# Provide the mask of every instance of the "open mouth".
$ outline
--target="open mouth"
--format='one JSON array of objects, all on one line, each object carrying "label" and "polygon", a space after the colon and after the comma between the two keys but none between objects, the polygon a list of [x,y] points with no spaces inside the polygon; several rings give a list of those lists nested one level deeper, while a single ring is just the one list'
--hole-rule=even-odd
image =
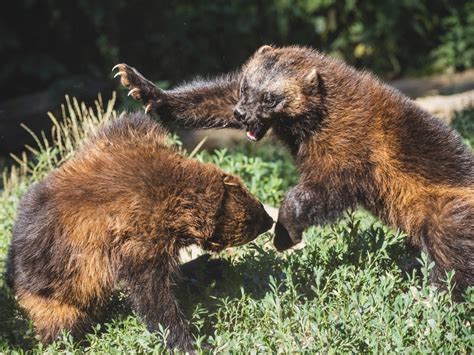
[{"label": "open mouth", "polygon": [[246,134],[247,138],[251,141],[256,142],[263,138],[269,128],[269,126],[259,125],[257,125],[253,127],[248,127]]}]

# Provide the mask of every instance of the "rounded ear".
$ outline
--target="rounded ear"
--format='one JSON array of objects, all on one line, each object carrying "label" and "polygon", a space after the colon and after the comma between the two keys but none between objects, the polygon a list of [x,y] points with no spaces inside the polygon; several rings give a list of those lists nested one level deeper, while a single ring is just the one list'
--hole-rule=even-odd
[{"label": "rounded ear", "polygon": [[317,90],[319,86],[320,77],[319,74],[315,68],[309,70],[309,71],[304,78],[305,86],[304,84],[305,89],[304,91],[308,94],[314,94]]},{"label": "rounded ear", "polygon": [[305,79],[306,83],[311,84],[312,84],[316,85],[318,80],[318,73],[316,69],[314,68],[310,70],[305,77]]},{"label": "rounded ear", "polygon": [[231,186],[240,186],[241,184],[239,178],[235,177],[237,176],[229,175],[225,174],[223,179],[223,183],[226,185]]},{"label": "rounded ear", "polygon": [[274,49],[271,45],[264,45],[260,47],[256,52],[258,54],[262,54],[270,51]]}]

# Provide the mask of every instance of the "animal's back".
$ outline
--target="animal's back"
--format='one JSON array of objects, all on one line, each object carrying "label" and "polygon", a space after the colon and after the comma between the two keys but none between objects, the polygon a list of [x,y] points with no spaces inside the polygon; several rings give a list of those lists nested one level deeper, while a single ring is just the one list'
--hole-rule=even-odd
[{"label": "animal's back", "polygon": [[474,157],[471,150],[464,144],[459,134],[450,127],[419,107],[410,100],[406,100],[400,111],[399,117],[392,117],[385,128],[393,129],[392,146],[400,167],[403,173],[417,175],[433,184],[439,184],[447,186],[455,186],[474,187]]},{"label": "animal's back", "polygon": [[[48,292],[52,285],[59,285],[63,282],[74,282],[74,273],[79,274],[81,270],[67,271],[65,265],[69,264],[73,258],[79,257],[86,247],[91,254],[100,251],[112,219],[124,219],[124,227],[134,211],[128,208],[134,199],[142,201],[142,205],[134,207],[147,211],[153,207],[143,205],[151,199],[141,199],[136,196],[146,196],[149,186],[145,184],[147,175],[153,175],[153,170],[157,166],[149,166],[150,162],[166,164],[175,153],[165,145],[165,131],[157,124],[140,114],[130,114],[112,122],[94,136],[78,151],[74,157],[52,172],[42,181],[32,185],[21,199],[13,230],[7,265],[7,281],[13,287],[19,287],[34,293]],[[167,180],[163,179],[162,184],[166,185]],[[66,279],[64,273],[69,273]]]}]

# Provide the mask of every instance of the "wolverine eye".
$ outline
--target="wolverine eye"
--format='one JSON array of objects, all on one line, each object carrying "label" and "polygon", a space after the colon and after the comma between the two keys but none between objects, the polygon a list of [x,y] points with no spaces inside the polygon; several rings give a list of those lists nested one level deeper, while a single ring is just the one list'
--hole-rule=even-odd
[{"label": "wolverine eye", "polygon": [[276,106],[278,102],[278,99],[274,94],[270,93],[266,93],[263,98],[263,100],[262,100],[264,105],[269,108],[272,108]]},{"label": "wolverine eye", "polygon": [[246,88],[246,82],[244,81],[242,81],[240,87],[240,92],[239,92],[241,97],[243,96]]}]

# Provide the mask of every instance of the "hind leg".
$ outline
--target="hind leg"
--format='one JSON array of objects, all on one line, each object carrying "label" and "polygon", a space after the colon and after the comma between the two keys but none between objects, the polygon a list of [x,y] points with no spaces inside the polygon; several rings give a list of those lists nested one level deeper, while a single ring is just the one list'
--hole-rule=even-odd
[{"label": "hind leg", "polygon": [[89,314],[73,305],[26,292],[19,293],[18,300],[21,307],[25,309],[33,323],[36,333],[40,338],[42,342],[47,344],[55,341],[62,331],[69,331],[75,339],[81,338],[86,331],[90,329],[91,322],[91,318]]},{"label": "hind leg", "polygon": [[433,283],[443,285],[447,271],[454,270],[455,274],[452,281],[454,286],[453,295],[456,300],[462,300],[464,292],[467,288],[474,285],[474,206],[461,199],[452,199],[442,207],[437,215],[433,216],[428,224],[425,235],[422,239],[422,247],[436,264],[432,272],[431,279]]},{"label": "hind leg", "polygon": [[449,240],[444,244],[438,243],[438,245],[434,246],[425,242],[422,246],[422,250],[428,254],[428,262],[434,262],[435,264],[430,274],[430,282],[438,287],[442,289],[446,289],[447,272],[454,271],[454,276],[451,281],[451,285],[453,293],[453,299],[457,301],[462,301],[464,297],[463,295],[467,288],[474,285],[474,250],[468,251],[459,249],[455,241]]},{"label": "hind leg", "polygon": [[442,280],[446,279],[446,271],[447,271],[446,267],[435,253],[432,244],[427,237],[421,237],[421,251],[427,255],[427,263],[428,265],[434,262],[434,265],[429,274],[429,279],[430,283],[435,285],[439,287],[443,286]]}]

